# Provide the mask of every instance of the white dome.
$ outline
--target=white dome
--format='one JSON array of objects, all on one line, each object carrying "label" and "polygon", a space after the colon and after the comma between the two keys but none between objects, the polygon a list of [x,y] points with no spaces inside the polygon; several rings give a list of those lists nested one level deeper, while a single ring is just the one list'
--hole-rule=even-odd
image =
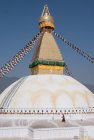
[{"label": "white dome", "polygon": [[0,96],[0,107],[5,108],[64,108],[83,107],[94,107],[94,96],[92,92],[90,91],[83,85],[71,77],[70,76],[60,75],[32,75],[34,76],[30,76],[24,77],[19,80],[8,87]]}]

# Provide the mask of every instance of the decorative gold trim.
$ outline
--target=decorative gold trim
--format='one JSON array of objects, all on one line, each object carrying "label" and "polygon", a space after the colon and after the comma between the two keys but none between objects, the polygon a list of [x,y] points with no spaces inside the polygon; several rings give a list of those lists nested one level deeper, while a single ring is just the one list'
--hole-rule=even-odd
[{"label": "decorative gold trim", "polygon": [[40,23],[39,27],[40,25],[40,29],[41,28],[47,27],[48,26],[52,28],[54,28],[54,24],[53,24],[50,22],[42,22],[44,23]]},{"label": "decorative gold trim", "polygon": [[38,65],[34,67],[31,69],[33,70],[41,69],[46,70],[64,70],[64,67],[62,66],[54,66],[42,65]]}]

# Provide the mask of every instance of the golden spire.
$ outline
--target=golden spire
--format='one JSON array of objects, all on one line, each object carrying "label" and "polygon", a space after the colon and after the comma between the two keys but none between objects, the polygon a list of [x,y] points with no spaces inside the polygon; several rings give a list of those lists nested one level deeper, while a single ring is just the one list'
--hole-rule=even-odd
[{"label": "golden spire", "polygon": [[31,68],[31,73],[32,75],[47,74],[51,74],[62,75],[64,73],[64,69],[65,63],[62,56],[57,44],[53,36],[51,31],[54,30],[54,21],[50,14],[49,10],[47,5],[45,5],[41,16],[39,21],[40,29],[41,30],[45,29],[45,31],[42,38],[40,43],[35,50],[35,52],[33,56],[31,64],[29,66],[30,70]]},{"label": "golden spire", "polygon": [[52,16],[51,16],[47,5],[45,5],[41,16],[39,20],[39,24],[40,30],[45,29],[43,28],[48,29],[54,30],[54,21]]}]

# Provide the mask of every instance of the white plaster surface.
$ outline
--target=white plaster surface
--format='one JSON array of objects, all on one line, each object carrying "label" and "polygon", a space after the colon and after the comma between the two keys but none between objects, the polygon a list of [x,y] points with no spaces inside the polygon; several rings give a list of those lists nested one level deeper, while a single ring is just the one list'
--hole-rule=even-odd
[{"label": "white plaster surface", "polygon": [[94,97],[93,93],[89,90],[83,85],[76,80],[69,76],[61,75],[32,75],[34,76],[30,76],[24,77],[19,80],[8,87],[0,96],[0,107],[7,108],[66,108],[85,107],[94,107]]}]

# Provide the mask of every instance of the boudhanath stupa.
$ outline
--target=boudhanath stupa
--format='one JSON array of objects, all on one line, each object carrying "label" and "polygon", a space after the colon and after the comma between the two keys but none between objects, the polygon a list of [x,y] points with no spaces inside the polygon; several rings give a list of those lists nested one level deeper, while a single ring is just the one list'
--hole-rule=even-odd
[{"label": "boudhanath stupa", "polygon": [[74,140],[72,139],[90,140],[94,139],[94,96],[92,92],[86,87],[76,80],[70,76],[65,75],[64,72],[65,62],[57,44],[53,36],[52,32],[55,28],[54,24],[54,20],[50,13],[47,5],[45,5],[41,16],[39,20],[39,25],[41,33],[43,30],[43,35],[41,40],[38,44],[33,55],[32,60],[29,66],[31,74],[29,76],[23,77],[9,86],[8,88],[4,90],[0,96],[0,140]]}]

